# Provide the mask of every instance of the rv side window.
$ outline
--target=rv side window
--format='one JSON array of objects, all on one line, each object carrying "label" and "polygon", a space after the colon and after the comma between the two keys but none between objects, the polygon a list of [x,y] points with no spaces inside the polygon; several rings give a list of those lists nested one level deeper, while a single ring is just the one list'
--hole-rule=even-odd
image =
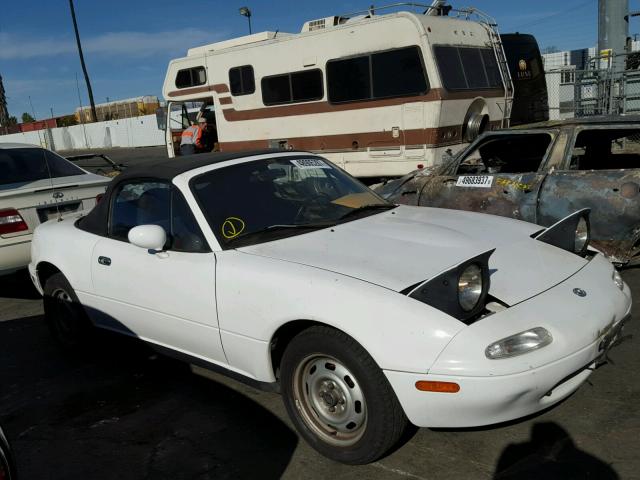
[{"label": "rv side window", "polygon": [[334,103],[424,94],[430,89],[421,57],[419,47],[412,46],[405,48],[373,53],[363,56],[327,61],[327,76],[329,100]]},{"label": "rv side window", "polygon": [[488,83],[484,69],[483,63],[479,49],[475,48],[460,48],[459,51],[460,55],[460,59],[464,68],[465,75],[467,79],[468,87],[471,89],[479,89],[488,87]]},{"label": "rv side window", "polygon": [[263,102],[266,105],[274,105],[298,102],[303,102],[323,99],[323,93],[322,72],[318,69],[302,71],[267,77],[262,78],[261,83]]},{"label": "rv side window", "polygon": [[200,67],[179,70],[176,76],[175,83],[177,88],[185,88],[189,87],[202,85],[206,83],[206,73],[205,68],[200,66]]},{"label": "rv side window", "polygon": [[447,90],[471,90],[495,88],[502,88],[502,82],[493,50],[482,48],[447,46],[436,45],[434,49],[443,83]]},{"label": "rv side window", "polygon": [[249,64],[244,66],[236,67],[229,69],[229,79],[231,94],[234,96],[238,96],[251,94],[255,92],[255,84],[253,67]]},{"label": "rv side window", "polygon": [[384,98],[398,96],[425,94],[429,90],[418,47],[412,47],[372,54],[373,98]]},{"label": "rv side window", "polygon": [[487,76],[488,81],[490,87],[502,88],[502,81],[501,76],[496,59],[494,52],[490,49],[480,49]]},{"label": "rv side window", "polygon": [[333,60],[327,63],[327,77],[329,101],[335,103],[371,99],[371,93],[369,60],[369,56],[358,57],[341,60]]}]

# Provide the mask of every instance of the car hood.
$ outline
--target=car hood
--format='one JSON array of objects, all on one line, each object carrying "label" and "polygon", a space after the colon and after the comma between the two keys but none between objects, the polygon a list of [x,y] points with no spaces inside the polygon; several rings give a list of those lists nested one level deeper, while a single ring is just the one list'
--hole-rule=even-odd
[{"label": "car hood", "polygon": [[512,306],[561,282],[581,269],[588,262],[583,258],[547,244],[530,238],[531,233],[541,230],[539,226],[503,217],[452,210],[421,207],[400,206],[395,209],[338,225],[334,227],[243,248],[238,251],[306,265],[350,276],[397,291],[431,278],[472,257],[495,248],[489,262],[491,281],[490,292],[494,297]]}]

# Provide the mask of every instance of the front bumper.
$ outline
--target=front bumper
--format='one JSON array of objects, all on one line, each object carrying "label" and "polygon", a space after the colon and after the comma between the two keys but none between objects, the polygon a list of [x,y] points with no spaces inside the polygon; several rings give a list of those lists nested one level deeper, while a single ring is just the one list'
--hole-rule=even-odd
[{"label": "front bumper", "polygon": [[[621,291],[612,281],[612,265],[600,255],[572,277],[538,295],[496,314],[478,321],[459,332],[424,374],[384,370],[408,417],[415,425],[427,427],[470,427],[494,424],[515,419],[537,412],[558,402],[573,393],[588,377],[620,335],[621,327],[631,316],[631,295],[627,284]],[[541,325],[553,335],[553,342],[544,348],[511,358],[496,360],[487,359],[483,351],[492,341]],[[415,382],[422,381],[456,382],[461,387],[457,393],[424,392],[416,389]],[[588,294],[580,297],[572,291],[579,286]]]},{"label": "front bumper", "polygon": [[[472,377],[420,374],[392,371],[384,371],[410,421],[415,425],[421,427],[470,427],[494,424],[520,418],[547,408],[569,396],[586,380],[620,335],[622,325],[629,320],[629,315],[612,327],[609,333],[582,350],[550,364],[521,373],[511,375]],[[446,393],[424,392],[416,389],[415,383],[422,380],[448,382],[455,382],[461,387],[458,393]]]}]

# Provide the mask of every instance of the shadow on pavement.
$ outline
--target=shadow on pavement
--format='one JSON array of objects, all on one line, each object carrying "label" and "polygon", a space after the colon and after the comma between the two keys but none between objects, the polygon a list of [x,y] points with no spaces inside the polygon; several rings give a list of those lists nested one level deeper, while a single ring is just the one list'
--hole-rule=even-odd
[{"label": "shadow on pavement", "polygon": [[27,299],[37,299],[41,298],[39,294],[32,283],[27,268],[5,276],[0,276],[0,298]]},{"label": "shadow on pavement", "polygon": [[591,478],[601,480],[610,480],[619,479],[618,475],[610,465],[591,455],[577,448],[567,431],[555,423],[551,422],[535,423],[532,428],[530,441],[525,443],[508,445],[502,453],[497,464],[494,479],[499,480],[516,479],[520,480],[533,479],[543,479],[547,480],[558,479],[566,480]]},{"label": "shadow on pavement", "polygon": [[183,479],[279,478],[286,468],[297,444],[297,436],[278,418],[248,398],[223,385],[192,375],[187,365],[155,354],[149,347],[136,340],[108,334],[98,341],[90,357],[69,356],[63,353],[50,337],[41,316],[0,323],[0,421],[13,447],[17,459],[19,478],[110,479]]}]

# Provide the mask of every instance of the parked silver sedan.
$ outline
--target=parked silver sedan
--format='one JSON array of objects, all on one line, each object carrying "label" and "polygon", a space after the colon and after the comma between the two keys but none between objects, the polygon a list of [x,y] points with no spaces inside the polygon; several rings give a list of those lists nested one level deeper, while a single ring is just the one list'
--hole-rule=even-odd
[{"label": "parked silver sedan", "polygon": [[30,260],[30,247],[33,229],[41,223],[64,214],[93,208],[97,201],[104,192],[111,179],[90,173],[53,152],[35,145],[15,143],[0,143],[0,276],[12,273],[27,266]]}]

